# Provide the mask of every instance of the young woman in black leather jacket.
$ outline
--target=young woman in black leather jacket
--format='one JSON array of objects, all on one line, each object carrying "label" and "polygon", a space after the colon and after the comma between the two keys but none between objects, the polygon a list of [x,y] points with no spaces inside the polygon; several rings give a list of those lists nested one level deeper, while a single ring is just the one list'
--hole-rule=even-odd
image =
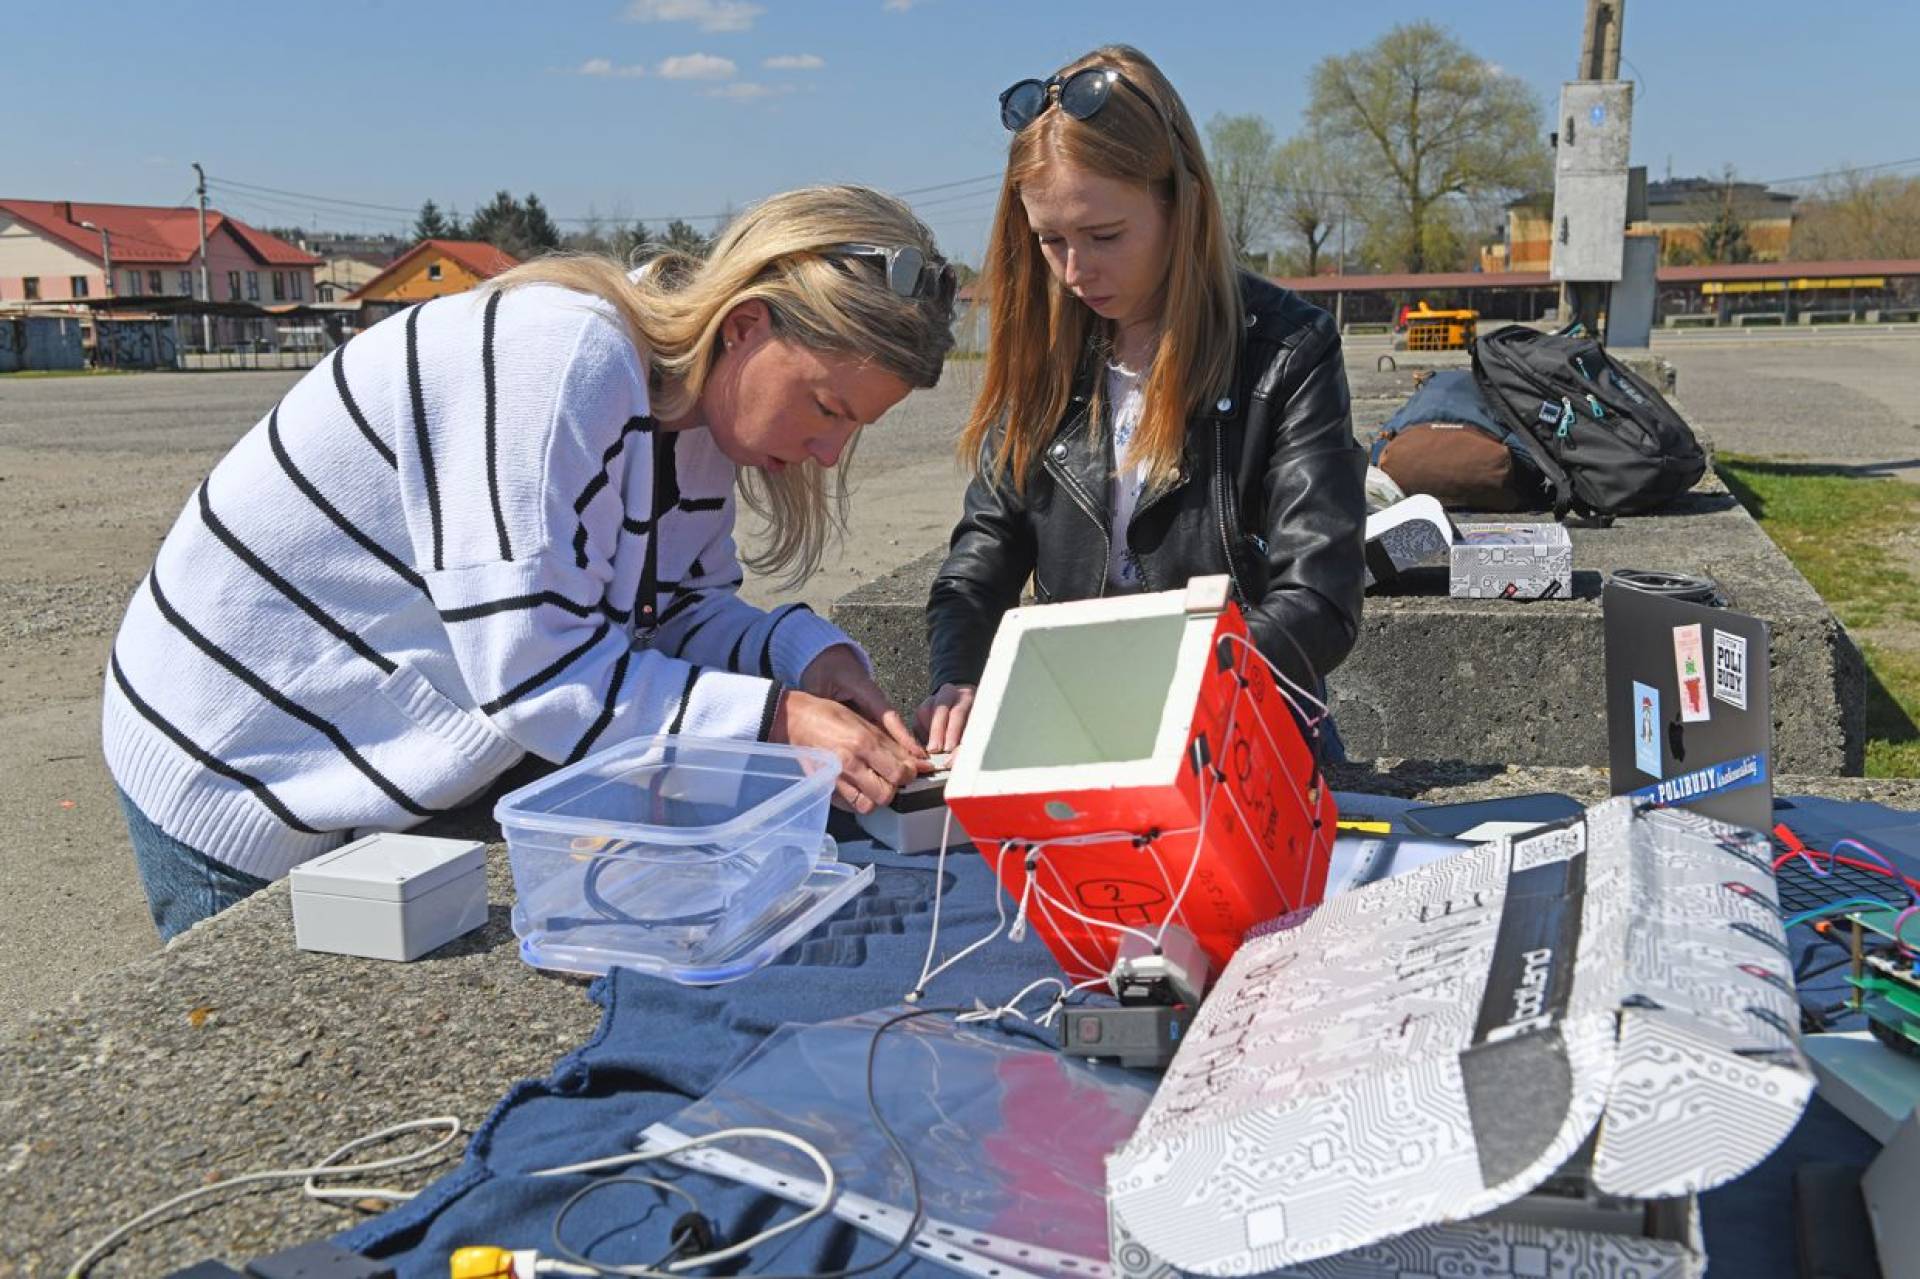
[{"label": "young woman in black leather jacket", "polygon": [[1079,58],[1046,81],[1021,81],[1002,94],[1002,120],[1014,134],[981,282],[990,320],[984,384],[960,442],[976,473],[928,605],[933,694],[917,709],[918,728],[934,752],[957,747],[996,628],[1030,577],[1039,602],[1178,588],[1197,575],[1228,574],[1258,649],[1295,683],[1314,689],[1354,646],[1362,603],[1365,456],[1353,437],[1339,335],[1329,315],[1290,292],[1237,270],[1205,156],[1184,105],[1153,63],[1135,49],[1114,45]]}]

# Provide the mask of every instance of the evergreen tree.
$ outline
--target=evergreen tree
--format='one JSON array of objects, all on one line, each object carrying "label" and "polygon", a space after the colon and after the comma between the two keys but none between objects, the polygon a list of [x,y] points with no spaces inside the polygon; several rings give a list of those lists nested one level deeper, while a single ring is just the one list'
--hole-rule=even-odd
[{"label": "evergreen tree", "polygon": [[710,245],[710,240],[683,220],[676,218],[669,222],[662,237],[662,243],[669,249],[698,257],[704,257]]},{"label": "evergreen tree", "polygon": [[521,207],[519,237],[522,247],[514,252],[523,259],[559,249],[561,242],[560,232],[537,195],[530,192]]},{"label": "evergreen tree", "polygon": [[652,255],[654,237],[644,222],[636,221],[629,226],[615,226],[607,238],[606,251],[631,267],[637,265]]},{"label": "evergreen tree", "polygon": [[433,200],[428,199],[421,206],[413,228],[413,235],[416,240],[422,240],[440,238],[451,238],[447,221]]},{"label": "evergreen tree", "polygon": [[521,256],[524,211],[519,203],[509,191],[499,190],[491,200],[481,205],[472,216],[466,229],[467,238],[492,244],[498,248],[517,257]]}]

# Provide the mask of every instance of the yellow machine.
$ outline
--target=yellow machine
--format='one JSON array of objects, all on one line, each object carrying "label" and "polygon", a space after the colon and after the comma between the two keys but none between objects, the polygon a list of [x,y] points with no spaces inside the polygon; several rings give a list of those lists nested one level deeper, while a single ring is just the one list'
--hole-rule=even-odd
[{"label": "yellow machine", "polygon": [[1466,349],[1475,339],[1478,313],[1473,309],[1433,310],[1422,300],[1404,315],[1405,349],[1409,351],[1441,351]]}]

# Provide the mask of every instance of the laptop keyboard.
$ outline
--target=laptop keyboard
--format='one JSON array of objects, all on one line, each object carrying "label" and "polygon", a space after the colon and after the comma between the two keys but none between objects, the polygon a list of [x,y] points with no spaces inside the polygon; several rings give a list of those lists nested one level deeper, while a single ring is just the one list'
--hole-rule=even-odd
[{"label": "laptop keyboard", "polygon": [[[1783,919],[1851,898],[1866,897],[1894,903],[1906,896],[1897,882],[1885,876],[1840,863],[1828,863],[1823,857],[1811,859],[1825,871],[1830,867],[1830,873],[1818,874],[1810,867],[1808,858],[1794,857],[1780,865],[1776,873],[1779,912]],[[1779,853],[1789,851],[1778,846]]]}]

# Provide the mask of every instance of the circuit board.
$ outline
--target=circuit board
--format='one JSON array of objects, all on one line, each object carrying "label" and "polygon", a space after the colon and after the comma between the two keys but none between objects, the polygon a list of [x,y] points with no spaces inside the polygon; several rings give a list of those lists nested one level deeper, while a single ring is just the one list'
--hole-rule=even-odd
[{"label": "circuit board", "polygon": [[[1889,910],[1865,910],[1846,916],[1853,929],[1852,946],[1854,961],[1847,979],[1854,990],[1858,1009],[1867,1016],[1870,1031],[1891,1049],[1920,1058],[1920,960],[1914,959],[1910,941],[1894,934],[1900,912]],[[1903,930],[1906,934],[1920,931],[1910,915]]]}]

